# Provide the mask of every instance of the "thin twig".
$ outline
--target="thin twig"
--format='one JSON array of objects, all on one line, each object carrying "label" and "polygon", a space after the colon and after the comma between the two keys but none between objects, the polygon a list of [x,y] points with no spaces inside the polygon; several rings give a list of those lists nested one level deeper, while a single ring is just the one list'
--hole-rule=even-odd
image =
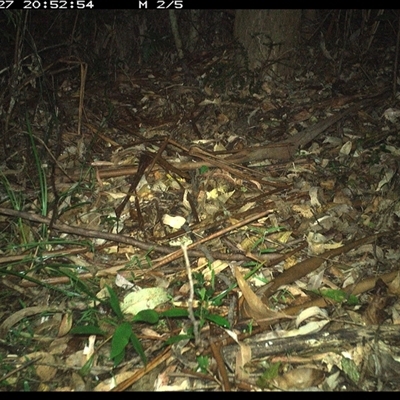
[{"label": "thin twig", "polygon": [[7,379],[16,373],[26,368],[36,362],[42,358],[42,356],[29,360],[29,361],[16,368],[0,378],[0,382],[5,380]]},{"label": "thin twig", "polygon": [[198,346],[200,345],[200,341],[199,324],[195,317],[193,309],[194,295],[194,285],[190,263],[187,250],[187,244],[182,242],[181,247],[184,256],[185,264],[186,269],[189,283],[190,293],[189,291],[188,308],[189,318],[193,326],[193,330],[195,339],[195,345]]},{"label": "thin twig", "polygon": [[[256,214],[252,215],[245,219],[233,225],[223,229],[200,240],[188,246],[187,249],[190,250],[199,245],[208,241],[213,240],[222,236],[232,231],[248,224],[254,221],[264,217],[271,213],[271,209],[268,209]],[[177,259],[181,257],[183,253],[182,248],[164,257],[147,271],[156,269]]]},{"label": "thin twig", "polygon": [[[121,234],[116,234],[83,228],[60,223],[55,223],[52,227],[54,230],[75,235],[93,238],[99,238],[118,243],[122,243],[134,246],[140,249],[149,251],[153,250],[157,252],[170,255],[174,255],[172,261],[182,257],[182,252],[178,250],[179,256],[168,246],[163,246],[150,242],[147,243]],[[50,219],[36,214],[0,207],[0,215],[6,215],[15,217],[38,223],[49,225]],[[222,259],[236,261],[244,261],[250,258],[243,254],[227,254],[216,252],[211,252],[214,259]],[[272,210],[266,210],[263,212],[252,216],[242,221],[244,225],[262,217],[267,215]],[[204,256],[204,252],[190,250],[189,253],[190,256],[200,257]],[[226,233],[243,225],[234,224],[234,226],[226,228],[222,231],[221,235]],[[269,254],[266,258],[270,260],[278,259],[282,255],[274,254]],[[201,243],[218,237],[214,234],[202,240]],[[13,255],[12,261],[28,257],[24,255],[16,258]],[[190,245],[188,249],[192,249],[200,243],[200,241]],[[164,263],[157,266],[158,267],[164,264],[165,257],[158,261]],[[9,262],[10,258],[6,258],[4,262]],[[3,263],[2,258],[0,258],[0,264]],[[45,254],[51,255],[50,252]]]},{"label": "thin twig", "polygon": [[221,347],[217,347],[215,343],[214,343],[211,338],[210,343],[211,350],[215,360],[216,360],[217,364],[221,377],[224,391],[231,391],[231,387],[226,368],[224,360],[221,354]]},{"label": "thin twig", "polygon": [[110,391],[117,392],[121,392],[133,385],[137,381],[147,374],[159,365],[168,359],[171,355],[171,349],[169,346],[163,353],[158,356],[146,366],[135,372],[131,377],[120,383]]}]

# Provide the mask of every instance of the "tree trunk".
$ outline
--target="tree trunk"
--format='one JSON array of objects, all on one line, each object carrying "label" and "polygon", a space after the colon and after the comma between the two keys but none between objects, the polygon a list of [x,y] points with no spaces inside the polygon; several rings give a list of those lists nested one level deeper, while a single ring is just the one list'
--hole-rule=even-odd
[{"label": "tree trunk", "polygon": [[283,77],[288,77],[293,73],[293,69],[295,52],[294,51],[298,42],[301,14],[301,10],[237,10],[236,12],[234,32],[236,37],[243,46],[248,55],[248,65],[251,70],[262,68],[266,72],[269,70]]}]

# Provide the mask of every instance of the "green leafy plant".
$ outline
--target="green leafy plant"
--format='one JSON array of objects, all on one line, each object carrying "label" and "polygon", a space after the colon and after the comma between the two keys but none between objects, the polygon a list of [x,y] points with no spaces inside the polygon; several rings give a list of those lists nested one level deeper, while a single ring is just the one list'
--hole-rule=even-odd
[{"label": "green leafy plant", "polygon": [[198,356],[196,360],[197,360],[198,365],[198,369],[200,372],[205,374],[209,372],[208,371],[210,364],[210,358],[207,356]]},{"label": "green leafy plant", "polygon": [[[143,363],[147,364],[147,359],[142,345],[132,329],[132,323],[142,321],[140,322],[156,323],[159,318],[157,313],[152,310],[146,310],[139,313],[129,322],[124,320],[124,315],[121,310],[118,298],[114,290],[107,286],[107,290],[109,294],[109,300],[105,302],[109,304],[115,315],[116,321],[112,320],[108,321],[115,325],[114,331],[111,337],[111,346],[110,357],[114,362],[115,367],[124,360],[128,345],[131,344],[134,349],[139,355]],[[71,334],[88,335],[105,335],[106,333],[96,325],[92,324],[88,324],[86,325],[80,325],[71,329]],[[87,368],[86,364],[83,369]],[[81,374],[85,372],[82,370]]]},{"label": "green leafy plant", "polygon": [[350,305],[358,305],[359,301],[357,297],[353,295],[349,294],[342,290],[326,289],[322,289],[314,292],[326,298],[333,300],[336,302],[345,302]]},{"label": "green leafy plant", "polygon": [[[109,297],[106,302],[112,310],[115,317],[106,321],[114,326],[111,338],[111,344],[110,357],[113,361],[115,366],[119,365],[124,359],[126,354],[127,349],[131,346],[140,357],[143,363],[146,365],[147,359],[141,342],[134,332],[133,327],[135,323],[157,324],[161,319],[170,318],[182,318],[186,319],[190,316],[188,310],[174,308],[161,312],[149,309],[140,311],[136,314],[128,321],[126,315],[123,314],[118,297],[113,289],[107,286]],[[195,310],[195,315],[203,326],[206,321],[214,323],[219,326],[229,328],[229,323],[225,318],[213,313],[208,310],[210,296],[214,293],[202,287],[198,291],[202,306]],[[89,335],[105,335],[106,333],[97,326],[92,314],[85,320],[81,318],[81,323],[89,322],[87,324],[74,327],[71,331],[72,334]],[[189,329],[187,334],[176,335],[168,339],[165,343],[166,346],[183,340],[194,339],[193,331]],[[81,374],[85,373],[84,370],[90,367],[86,364],[81,371]]]},{"label": "green leafy plant", "polygon": [[257,379],[256,383],[259,387],[263,389],[269,387],[271,383],[271,380],[277,377],[281,364],[282,363],[278,362],[267,367],[267,368],[261,376]]},{"label": "green leafy plant", "polygon": [[28,116],[26,119],[27,130],[31,145],[32,153],[33,154],[38,176],[40,192],[40,196],[41,214],[46,218],[48,211],[48,190],[45,173],[43,168],[35,142],[30,122]]},{"label": "green leafy plant", "polygon": [[[114,365],[118,365],[125,357],[126,348],[130,342],[134,349],[139,355],[143,363],[146,364],[147,360],[143,347],[139,340],[132,330],[132,325],[128,322],[121,322],[117,327],[112,338],[110,358],[114,360]],[[111,288],[107,286],[110,297],[110,304],[119,321],[123,321],[124,316],[121,310],[118,298],[116,294]],[[133,322],[137,322],[143,320],[146,322],[155,320],[158,321],[157,317],[148,317],[146,321],[146,311],[150,312],[153,310],[144,310],[135,315]]]},{"label": "green leafy plant", "polygon": [[224,328],[229,328],[230,326],[229,322],[225,318],[211,312],[210,311],[210,306],[219,306],[221,301],[218,297],[213,298],[215,293],[214,282],[213,278],[210,285],[205,281],[202,273],[197,273],[193,275],[195,280],[194,290],[195,294],[198,298],[199,302],[199,307],[195,310],[194,315],[199,320],[200,328],[208,321],[213,323]]},{"label": "green leafy plant", "polygon": [[118,365],[125,358],[125,354],[126,348],[129,343],[130,342],[140,356],[144,364],[148,363],[147,362],[146,357],[144,353],[143,348],[140,342],[132,330],[132,325],[127,322],[122,322],[116,329],[114,333],[112,338],[110,358],[114,360],[114,365]]},{"label": "green leafy plant", "polygon": [[345,373],[353,382],[357,384],[358,383],[360,378],[360,374],[354,361],[348,358],[344,357],[342,357],[341,363],[342,369]]},{"label": "green leafy plant", "polygon": [[[285,229],[286,228],[282,227],[258,228],[258,227],[249,226],[249,231],[258,235],[258,237],[254,242],[252,248],[252,250],[256,249],[256,248],[264,245],[266,237],[271,234],[285,230]],[[260,254],[271,253],[276,251],[276,250],[272,248],[268,248],[262,249],[261,247],[260,252]]]},{"label": "green leafy plant", "polygon": [[251,319],[247,325],[247,327],[246,331],[250,334],[252,334],[253,328],[253,323],[254,321],[252,320]]},{"label": "green leafy plant", "polygon": [[[107,290],[109,294],[109,298],[106,302],[111,308],[116,318],[108,321],[116,327],[111,337],[111,346],[110,357],[114,362],[115,367],[124,360],[128,346],[131,345],[132,347],[140,357],[143,363],[146,364],[147,360],[143,347],[139,339],[133,331],[133,324],[141,322],[151,324],[156,324],[163,318],[187,318],[188,314],[187,310],[179,309],[172,309],[159,313],[153,310],[143,310],[139,312],[128,322],[120,307],[120,303],[114,290],[107,286]],[[93,318],[89,318],[91,323],[75,327],[71,331],[72,334],[88,335],[105,335],[105,332],[93,323]],[[186,336],[182,334],[182,337],[176,337],[166,344],[170,344],[184,339],[184,337],[191,339],[190,335]]]}]

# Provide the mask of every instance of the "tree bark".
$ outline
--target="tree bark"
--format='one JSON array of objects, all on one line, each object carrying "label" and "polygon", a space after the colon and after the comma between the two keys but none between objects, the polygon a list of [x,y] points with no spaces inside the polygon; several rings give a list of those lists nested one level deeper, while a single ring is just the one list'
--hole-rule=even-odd
[{"label": "tree bark", "polygon": [[236,14],[234,30],[235,36],[243,46],[247,53],[248,62],[248,66],[251,70],[262,68],[271,67],[273,72],[283,77],[287,77],[293,74],[293,63],[295,54],[294,50],[298,42],[301,16],[301,9],[297,10],[237,10]]}]

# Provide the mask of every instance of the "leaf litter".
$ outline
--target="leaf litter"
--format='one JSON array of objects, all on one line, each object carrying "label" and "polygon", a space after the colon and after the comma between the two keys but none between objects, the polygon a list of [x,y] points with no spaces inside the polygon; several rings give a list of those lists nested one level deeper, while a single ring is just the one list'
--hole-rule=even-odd
[{"label": "leaf litter", "polygon": [[[1,169],[6,192],[0,204],[2,235],[1,257],[3,305],[0,312],[1,360],[12,374],[2,370],[4,389],[22,389],[20,382],[30,360],[35,360],[31,373],[39,383],[34,390],[283,390],[315,388],[322,390],[398,390],[398,282],[399,158],[398,110],[389,99],[388,84],[366,85],[362,78],[351,78],[358,89],[351,95],[326,96],[329,86],[319,74],[298,74],[291,85],[272,78],[251,95],[248,89],[252,75],[243,76],[245,87],[198,87],[188,84],[186,74],[176,65],[173,82],[164,65],[126,73],[128,80],[85,86],[87,117],[78,135],[76,111],[66,107],[60,138],[46,149],[39,139],[36,145],[53,161],[53,174],[47,174],[49,212],[42,216],[38,186],[25,191],[24,180],[33,178],[32,168],[25,166],[17,177],[9,168]],[[204,57],[193,66],[198,75],[214,73],[207,62],[224,69],[235,53],[229,50]],[[106,89],[115,114],[102,124],[107,103],[97,92],[101,84]],[[46,125],[36,120],[35,135],[43,135]],[[71,103],[73,93],[61,92],[60,102]],[[53,149],[56,144],[64,149],[57,156]],[[76,85],[81,76],[71,76]],[[195,322],[199,331],[195,341]]]}]

